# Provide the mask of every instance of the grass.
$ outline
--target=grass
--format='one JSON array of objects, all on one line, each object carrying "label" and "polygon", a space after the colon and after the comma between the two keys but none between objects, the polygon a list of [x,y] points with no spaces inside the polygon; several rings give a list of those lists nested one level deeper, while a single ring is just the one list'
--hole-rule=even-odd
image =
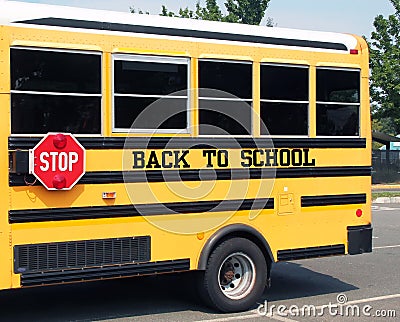
[{"label": "grass", "polygon": [[400,197],[400,191],[396,191],[394,192],[372,192],[372,200],[374,200],[379,197]]}]

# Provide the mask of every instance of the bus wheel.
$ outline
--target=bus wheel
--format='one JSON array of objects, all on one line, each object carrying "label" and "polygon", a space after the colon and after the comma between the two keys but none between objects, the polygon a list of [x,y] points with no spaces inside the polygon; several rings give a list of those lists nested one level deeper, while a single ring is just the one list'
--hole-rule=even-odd
[{"label": "bus wheel", "polygon": [[207,304],[223,312],[235,312],[247,310],[256,303],[261,296],[264,290],[267,277],[267,268],[266,261],[262,252],[255,244],[247,239],[241,238],[232,238],[221,243],[211,254],[208,260],[206,270],[202,276],[200,293]]}]

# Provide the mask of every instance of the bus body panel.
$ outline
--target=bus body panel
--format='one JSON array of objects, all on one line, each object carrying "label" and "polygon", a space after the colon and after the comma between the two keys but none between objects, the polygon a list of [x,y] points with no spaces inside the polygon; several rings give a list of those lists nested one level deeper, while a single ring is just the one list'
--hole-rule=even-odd
[{"label": "bus body panel", "polygon": [[[15,272],[15,247],[41,244],[51,249],[52,245],[71,242],[139,237],[151,236],[150,263],[165,263],[165,272],[197,268],[203,248],[211,236],[227,225],[243,224],[252,227],[264,237],[271,250],[274,262],[280,260],[279,254],[298,249],[312,250],[322,246],[328,255],[347,253],[348,227],[371,225],[371,197],[370,193],[371,139],[368,82],[368,49],[363,39],[357,38],[358,55],[341,52],[231,42],[159,36],[148,36],[65,28],[32,26],[14,24],[0,27],[0,108],[3,116],[0,120],[1,177],[0,188],[1,201],[0,242],[1,257],[0,274],[0,289],[24,286],[20,279],[24,272]],[[309,69],[308,135],[299,137],[283,136],[273,138],[275,152],[266,152],[267,146],[233,148],[219,143],[218,148],[230,155],[228,168],[217,164],[212,167],[223,179],[209,181],[213,186],[204,186],[205,197],[175,193],[181,189],[182,182],[164,182],[162,178],[150,182],[132,182],[128,188],[135,191],[135,203],[139,200],[146,210],[144,214],[129,211],[132,200],[123,181],[122,171],[154,173],[160,168],[133,169],[123,162],[123,145],[118,140],[127,137],[147,137],[145,133],[130,134],[113,132],[113,62],[117,54],[165,57],[184,57],[190,59],[189,88],[198,88],[198,63],[203,60],[252,62],[253,136],[261,140],[259,120],[260,108],[260,68],[266,64],[305,66]],[[86,172],[91,174],[86,184],[79,183],[70,191],[48,191],[42,186],[34,183],[27,174],[14,173],[12,161],[17,150],[29,151],[41,135],[14,135],[11,130],[11,103],[10,48],[25,48],[67,52],[74,51],[101,54],[101,132],[97,135],[77,136],[78,140],[88,142]],[[359,137],[347,138],[318,137],[315,128],[317,103],[316,74],[319,67],[360,70],[360,80]],[[255,175],[250,179],[242,178],[235,180],[224,177],[227,169],[240,173],[246,159],[243,155],[266,164],[265,153],[280,153],[284,149],[287,156],[302,156],[302,162],[285,160],[275,167],[276,175],[269,203],[263,204],[254,216],[249,207],[233,203],[228,205],[228,210],[202,212],[202,207],[211,206],[215,201],[244,199],[249,202],[258,198],[269,198],[259,188],[271,184],[271,178],[258,174],[258,166],[249,166],[248,170]],[[189,117],[194,132],[178,135],[183,139],[182,148],[172,148],[167,155],[164,148],[138,148],[128,152],[144,151],[144,160],[161,160],[165,157],[188,150],[187,162],[192,170],[201,175],[201,169],[207,168],[207,160],[204,156],[204,148],[190,148],[191,140],[211,142],[213,138],[199,136],[198,92],[194,91],[190,101],[193,111]],[[178,234],[172,228],[194,230],[193,220],[215,223],[196,233]],[[172,207],[171,213],[159,214],[154,209],[157,205],[145,189],[154,191],[160,203]],[[90,139],[96,142],[103,137],[110,140],[114,138],[120,143],[106,148],[90,148]],[[187,179],[183,185],[199,192],[200,179]],[[107,200],[102,197],[103,192],[115,192],[116,198]],[[179,203],[187,203],[184,209],[173,213]],[[248,187],[244,193],[239,188],[230,191],[232,185]],[[158,133],[153,135],[161,141],[169,135]],[[37,285],[31,272],[27,284]],[[62,277],[58,277],[47,284],[63,282]],[[152,264],[148,272],[157,272],[156,264]],[[180,260],[189,260],[188,265],[178,266]],[[123,277],[125,273],[115,273],[114,277]],[[361,209],[363,216],[356,216]],[[102,268],[93,264],[90,268]],[[105,268],[112,266],[112,260]]]}]

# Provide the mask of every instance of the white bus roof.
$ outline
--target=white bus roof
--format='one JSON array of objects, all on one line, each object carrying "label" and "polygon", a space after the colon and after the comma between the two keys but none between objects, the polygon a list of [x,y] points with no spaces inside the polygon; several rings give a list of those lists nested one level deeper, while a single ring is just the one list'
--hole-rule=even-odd
[{"label": "white bus roof", "polygon": [[78,29],[94,33],[114,33],[126,35],[132,33],[144,37],[162,37],[186,39],[193,41],[208,41],[250,43],[257,46],[280,47],[305,50],[326,51],[333,51],[346,53],[357,47],[357,39],[349,34],[314,31],[250,25],[178,18],[165,17],[154,15],[137,14],[99,10],[11,1],[0,1],[0,25],[27,26],[31,28],[60,29],[76,31]]}]

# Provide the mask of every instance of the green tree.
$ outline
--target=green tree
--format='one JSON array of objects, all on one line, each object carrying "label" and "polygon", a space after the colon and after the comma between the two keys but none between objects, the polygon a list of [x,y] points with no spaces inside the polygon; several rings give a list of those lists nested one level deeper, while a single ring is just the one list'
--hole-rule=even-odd
[{"label": "green tree", "polygon": [[371,102],[374,128],[384,131],[391,134],[400,134],[400,0],[390,0],[396,12],[385,19],[381,14],[377,16],[374,21],[375,30],[371,33],[371,41],[369,42],[370,50],[371,85],[370,87],[372,104]]},{"label": "green tree", "polygon": [[[187,7],[184,9],[180,8],[178,15],[169,10],[164,6],[162,6],[162,11],[160,15],[164,16],[177,17],[190,18],[203,20],[220,21],[242,23],[246,24],[259,25],[265,14],[269,4],[270,0],[227,0],[224,4],[227,11],[226,15],[223,14],[216,0],[205,0],[205,7],[201,6],[200,1],[196,2],[196,9],[193,11]],[[266,23],[269,27],[274,25],[272,18],[268,18]]]},{"label": "green tree", "polygon": [[162,16],[175,17],[175,13],[171,11],[170,11],[165,7],[167,6],[162,5],[162,11],[160,15]]},{"label": "green tree", "polygon": [[224,16],[223,15],[220,8],[219,7],[216,0],[206,0],[206,4],[205,7],[201,7],[199,0],[196,4],[196,15],[197,19],[215,21],[223,21]]},{"label": "green tree", "polygon": [[149,15],[149,12],[148,11],[144,12],[140,9],[136,10],[134,6],[131,6],[130,8],[130,12],[132,13],[145,14]]},{"label": "green tree", "polygon": [[259,25],[261,21],[264,16],[269,4],[269,0],[228,0],[224,3],[229,15],[226,16],[226,21],[231,22],[237,22],[247,24],[255,25]]}]

